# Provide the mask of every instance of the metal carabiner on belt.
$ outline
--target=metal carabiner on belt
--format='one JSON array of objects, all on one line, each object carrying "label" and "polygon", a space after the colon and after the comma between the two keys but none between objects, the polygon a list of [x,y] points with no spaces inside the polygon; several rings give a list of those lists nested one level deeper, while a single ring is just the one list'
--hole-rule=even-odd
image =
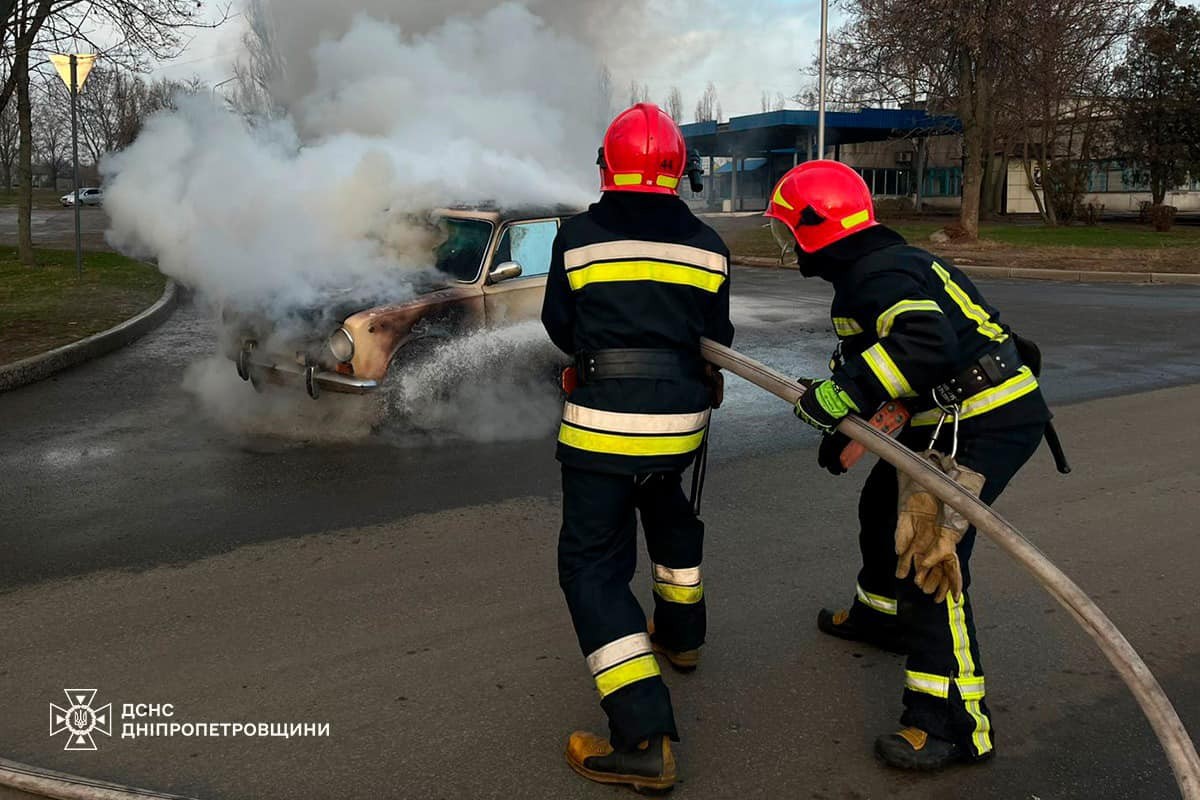
[{"label": "metal carabiner on belt", "polygon": [[953,421],[952,436],[952,445],[949,459],[955,459],[957,454],[959,434],[959,418],[961,410],[961,405],[957,403],[943,404],[935,391],[932,396],[936,405],[942,412],[930,441],[928,449],[933,450],[948,417],[952,417]]}]

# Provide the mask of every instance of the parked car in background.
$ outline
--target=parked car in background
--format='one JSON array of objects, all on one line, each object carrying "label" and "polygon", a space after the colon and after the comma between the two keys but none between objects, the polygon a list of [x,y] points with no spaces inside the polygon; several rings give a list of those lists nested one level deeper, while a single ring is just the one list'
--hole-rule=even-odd
[{"label": "parked car in background", "polygon": [[564,209],[486,210],[458,208],[435,211],[440,240],[430,257],[431,271],[398,283],[394,296],[376,296],[368,300],[354,299],[353,288],[342,294],[332,293],[323,308],[303,309],[283,320],[268,319],[249,310],[223,309],[225,354],[236,364],[238,375],[260,389],[264,381],[275,383],[300,382],[315,400],[322,390],[362,394],[375,391],[404,355],[420,343],[451,337],[487,326],[539,319],[552,247],[562,220],[578,212]]},{"label": "parked car in background", "polygon": [[[79,195],[81,204],[85,206],[97,206],[102,205],[103,199],[103,189],[95,187],[83,187],[79,189]],[[74,191],[61,197],[60,202],[65,207],[72,207],[75,202],[75,193]]]}]

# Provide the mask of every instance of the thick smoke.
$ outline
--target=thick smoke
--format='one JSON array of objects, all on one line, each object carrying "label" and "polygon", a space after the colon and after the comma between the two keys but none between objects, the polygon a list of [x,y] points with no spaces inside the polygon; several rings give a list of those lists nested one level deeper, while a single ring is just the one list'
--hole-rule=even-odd
[{"label": "thick smoke", "polygon": [[[131,147],[103,162],[111,244],[124,252],[157,259],[161,269],[217,307],[272,320],[277,338],[291,336],[290,325],[310,323],[333,304],[364,307],[408,299],[424,281],[437,233],[429,224],[429,210],[453,204],[583,205],[596,195],[595,151],[609,113],[591,19],[623,2],[558,3],[547,0],[499,4],[485,0],[401,3],[367,0],[355,5],[317,0],[248,0],[269,29],[272,104],[277,112],[268,116],[237,113],[206,95],[179,98],[177,109],[154,116]],[[231,384],[232,364],[212,360],[193,367],[186,383],[213,415],[259,431],[285,434],[293,426],[270,421],[298,413],[293,402],[256,401],[246,385]],[[493,346],[481,335],[466,340],[392,388],[390,409],[412,416],[421,431],[441,428],[437,403],[461,406],[468,395],[448,389],[439,396],[439,366],[493,357]],[[505,395],[490,397],[489,405],[553,413],[554,393],[524,376],[494,383]],[[506,361],[542,346],[540,331],[525,329],[507,344]],[[478,439],[520,434],[521,425],[496,425],[474,431]],[[378,424],[373,408],[364,416],[356,410],[345,430],[367,430]],[[466,408],[443,419],[477,419]]]},{"label": "thick smoke", "polygon": [[[591,50],[519,4],[506,3],[474,15],[452,16],[433,26],[429,17],[433,3],[410,10],[421,22],[415,35],[399,23],[358,13],[337,38],[317,39],[306,56],[288,61],[311,69],[311,84],[288,104],[289,114],[269,122],[244,118],[202,97],[181,99],[179,110],[152,117],[135,144],[105,162],[106,202],[111,218],[110,242],[120,250],[157,258],[162,271],[218,302],[278,309],[311,305],[332,289],[355,287],[397,291],[398,271],[429,268],[429,232],[411,221],[432,208],[454,203],[581,204],[595,194],[594,152],[602,128],[599,65]],[[289,1],[285,19],[303,19]]]}]

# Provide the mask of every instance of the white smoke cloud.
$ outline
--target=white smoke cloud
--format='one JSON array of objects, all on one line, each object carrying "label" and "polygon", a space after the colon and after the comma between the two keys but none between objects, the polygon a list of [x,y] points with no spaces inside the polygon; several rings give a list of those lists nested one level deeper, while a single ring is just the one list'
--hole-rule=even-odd
[{"label": "white smoke cloud", "polygon": [[358,12],[338,38],[318,40],[302,62],[311,65],[312,85],[290,104],[291,114],[269,123],[247,120],[202,97],[182,99],[178,110],[153,117],[133,145],[103,162],[111,243],[119,250],[157,258],[163,272],[217,301],[277,309],[315,304],[333,288],[381,286],[394,291],[405,271],[429,267],[429,238],[405,216],[452,203],[583,204],[595,195],[594,151],[601,134],[599,63],[590,49],[517,3],[504,3],[475,16],[451,16],[422,34],[410,35],[403,26]]},{"label": "white smoke cloud", "polygon": [[[254,0],[277,12],[274,45],[284,53],[276,104],[286,112],[269,120],[244,118],[203,95],[179,99],[178,109],[151,118],[133,145],[103,162],[110,241],[118,250],[156,259],[164,273],[197,290],[204,301],[271,320],[275,329],[259,344],[288,353],[288,339],[318,332],[322,339],[341,318],[329,319],[329,309],[363,301],[355,310],[412,296],[417,272],[431,269],[433,238],[427,211],[451,204],[584,205],[598,193],[595,154],[609,112],[600,86],[601,62],[579,23],[604,3],[569,4],[545,2],[386,3],[362,0],[357,7],[314,0]],[[475,335],[452,343],[406,368],[375,403],[327,395],[313,405],[296,385],[256,395],[225,359],[207,359],[189,369],[184,385],[214,422],[246,432],[291,438],[357,438],[392,423],[407,435],[493,439],[541,435],[553,427],[560,401],[550,379],[553,351],[539,325],[531,323],[500,334]],[[476,375],[464,389],[446,376]]]}]

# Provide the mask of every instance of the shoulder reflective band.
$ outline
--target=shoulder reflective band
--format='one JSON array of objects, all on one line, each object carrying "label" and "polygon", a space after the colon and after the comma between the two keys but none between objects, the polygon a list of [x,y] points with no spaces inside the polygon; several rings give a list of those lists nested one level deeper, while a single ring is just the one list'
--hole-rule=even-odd
[{"label": "shoulder reflective band", "polygon": [[702,443],[710,412],[706,410],[701,412],[676,414],[638,414],[602,411],[587,408],[568,402],[564,406],[563,420],[558,440],[562,444],[586,451],[617,455],[638,456],[681,455],[694,451]]},{"label": "shoulder reflective band", "polygon": [[[986,390],[966,399],[960,406],[959,421],[987,413],[1018,399],[1037,389],[1039,384],[1036,378],[1028,367],[1021,367],[1016,375],[998,386]],[[939,408],[915,414],[910,424],[914,426],[928,426],[937,424],[942,414]]]},{"label": "shoulder reflective band", "polygon": [[712,293],[717,292],[728,276],[728,263],[723,255],[699,248],[682,245],[631,240],[620,240],[571,249],[564,253],[564,263],[571,288],[577,291],[592,283],[638,281],[649,281],[690,286]]},{"label": "shoulder reflective band", "polygon": [[[975,678],[975,667],[971,650],[964,609],[964,599],[956,599],[951,592],[946,599],[949,625],[954,647],[954,653],[958,666],[958,680],[965,681]],[[990,720],[982,711],[980,701],[983,697],[983,685],[981,680],[972,693],[973,699],[963,697],[964,707],[974,722],[972,742],[979,756],[993,749],[990,734]]]},{"label": "shoulder reflective band", "polygon": [[894,599],[871,593],[865,591],[861,586],[856,583],[856,595],[860,602],[872,609],[881,613],[889,615],[897,615],[897,601]]},{"label": "shoulder reflective band", "polygon": [[946,292],[967,318],[976,323],[978,332],[984,337],[997,341],[1002,341],[1008,337],[999,326],[990,320],[988,313],[971,299],[967,292],[957,285],[943,266],[934,260],[931,265],[942,281]]},{"label": "shoulder reflective band", "polygon": [[887,352],[881,341],[863,352],[862,357],[878,381],[891,398],[912,397],[916,394],[904,375]]},{"label": "shoulder reflective band", "polygon": [[862,333],[863,330],[854,319],[845,317],[833,317],[832,320],[836,334],[840,337],[848,337]]},{"label": "shoulder reflective band", "polygon": [[684,568],[669,568],[654,563],[654,576],[653,591],[660,597],[666,601],[680,604],[696,604],[703,598],[703,588],[700,567]]},{"label": "shoulder reflective band", "polygon": [[919,312],[942,313],[940,306],[934,300],[902,300],[886,310],[877,318],[876,327],[879,338],[884,338],[889,334],[896,318],[902,314],[910,312]]}]

